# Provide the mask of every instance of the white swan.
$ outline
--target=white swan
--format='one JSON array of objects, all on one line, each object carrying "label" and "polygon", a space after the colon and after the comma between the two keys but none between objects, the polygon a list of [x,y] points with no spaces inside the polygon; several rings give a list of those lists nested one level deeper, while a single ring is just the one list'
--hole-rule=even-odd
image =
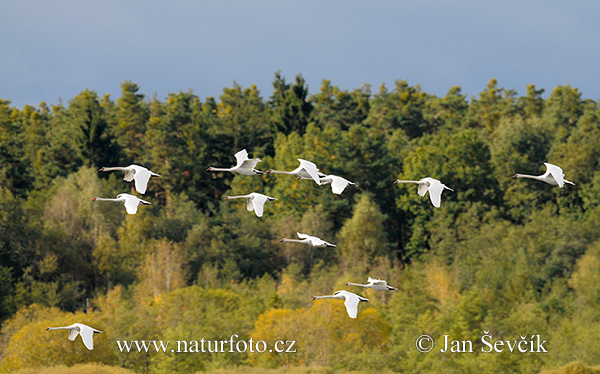
[{"label": "white swan", "polygon": [[248,156],[248,152],[244,149],[243,149],[234,155],[238,163],[234,167],[228,168],[223,168],[209,167],[205,170],[210,171],[217,171],[236,172],[243,175],[253,175],[264,174],[264,172],[260,171],[254,169],[257,163],[263,161],[259,158],[249,159]]},{"label": "white swan", "polygon": [[348,313],[349,317],[354,319],[357,318],[358,309],[358,305],[360,301],[368,302],[368,299],[348,291],[343,290],[341,291],[337,291],[332,295],[318,296],[314,296],[312,300],[315,300],[329,298],[335,298],[345,300],[344,304]]},{"label": "white swan", "polygon": [[103,167],[98,170],[101,171],[111,171],[120,170],[124,172],[124,180],[128,182],[135,181],[134,185],[136,189],[140,194],[144,194],[146,191],[149,179],[153,176],[161,177],[161,175],[155,173],[144,167],[137,165],[133,164],[126,167]]},{"label": "white swan", "polygon": [[320,184],[326,184],[331,183],[332,191],[335,194],[341,194],[345,189],[348,185],[353,186],[357,184],[342,177],[337,176],[333,175],[327,175],[320,179]]},{"label": "white swan", "polygon": [[541,175],[537,176],[521,174],[515,174],[512,179],[520,178],[524,178],[535,179],[553,185],[557,185],[562,189],[565,183],[573,185],[576,184],[572,182],[564,179],[564,174],[562,169],[558,166],[548,163],[544,163],[547,169],[545,173]]},{"label": "white swan", "polygon": [[295,242],[309,244],[313,246],[314,247],[336,247],[336,245],[323,240],[315,236],[312,236],[298,232],[297,234],[300,239],[288,239],[284,238],[279,241],[282,242]]},{"label": "white swan", "polygon": [[94,197],[91,201],[112,201],[123,202],[125,207],[128,214],[136,214],[139,204],[151,205],[151,203],[129,194],[124,193],[119,195],[115,198],[106,198]]},{"label": "white swan", "polygon": [[224,200],[232,199],[243,198],[247,199],[247,210],[250,211],[254,210],[256,215],[259,217],[263,217],[264,205],[266,201],[276,200],[278,199],[262,194],[253,192],[247,195],[233,196],[226,196]]},{"label": "white swan", "polygon": [[355,283],[347,282],[346,285],[357,286],[361,287],[370,288],[381,291],[392,290],[397,290],[397,288],[387,285],[387,282],[384,280],[376,279],[369,277],[368,278],[368,284],[357,284]]},{"label": "white swan", "polygon": [[296,175],[301,179],[310,179],[314,180],[317,184],[321,184],[320,181],[320,177],[325,176],[325,174],[321,173],[317,167],[315,163],[302,159],[298,159],[300,165],[295,169],[291,171],[280,171],[271,169],[267,171],[267,173]]},{"label": "white swan", "polygon": [[74,341],[78,335],[80,335],[86,348],[93,351],[93,333],[103,333],[100,331],[84,324],[78,323],[71,324],[73,325],[62,327],[49,327],[45,330],[68,330],[68,336],[69,340]]},{"label": "white swan", "polygon": [[429,191],[430,200],[435,207],[439,208],[441,204],[441,195],[444,189],[447,189],[451,191],[455,191],[440,182],[440,181],[430,177],[426,177],[419,180],[420,181],[404,180],[396,180],[393,184],[406,183],[413,183],[418,184],[418,194],[421,196],[425,196],[426,192]]}]

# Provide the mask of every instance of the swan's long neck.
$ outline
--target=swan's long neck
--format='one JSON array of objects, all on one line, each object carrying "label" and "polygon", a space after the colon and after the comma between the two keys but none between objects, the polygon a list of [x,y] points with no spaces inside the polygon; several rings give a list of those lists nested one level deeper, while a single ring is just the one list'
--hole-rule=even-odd
[{"label": "swan's long neck", "polygon": [[232,168],[221,168],[211,167],[209,171],[223,171],[227,172],[232,171]]},{"label": "swan's long neck", "polygon": [[342,299],[344,298],[338,295],[325,295],[323,296],[315,296],[314,295],[313,300],[323,299],[332,298],[338,299]]},{"label": "swan's long neck", "polygon": [[269,172],[270,173],[278,174],[282,174],[295,175],[295,173],[288,171],[280,171],[271,169]]},{"label": "swan's long neck", "polygon": [[285,239],[281,239],[281,242],[293,242],[304,243],[305,241],[305,239],[289,239],[283,238]]},{"label": "swan's long neck", "polygon": [[68,330],[71,328],[67,326],[68,327],[49,327],[45,329],[48,330],[66,330],[64,329]]},{"label": "swan's long neck", "polygon": [[95,197],[94,200],[97,201],[115,201],[119,202],[123,200],[116,198],[107,198]]},{"label": "swan's long neck", "polygon": [[541,176],[528,175],[524,174],[515,174],[514,178],[528,178],[530,179],[541,180]]},{"label": "swan's long neck", "polygon": [[105,171],[116,171],[120,170],[123,171],[128,169],[125,167],[103,167],[102,170]]},{"label": "swan's long neck", "polygon": [[346,285],[356,286],[363,287],[369,287],[369,285],[363,284],[359,284],[348,282],[347,281]]},{"label": "swan's long neck", "polygon": [[409,183],[420,184],[420,182],[419,181],[409,180],[397,180],[393,183],[399,184],[400,183]]},{"label": "swan's long neck", "polygon": [[248,196],[246,195],[241,195],[237,196],[227,196],[226,199],[235,199],[244,198],[248,198]]}]

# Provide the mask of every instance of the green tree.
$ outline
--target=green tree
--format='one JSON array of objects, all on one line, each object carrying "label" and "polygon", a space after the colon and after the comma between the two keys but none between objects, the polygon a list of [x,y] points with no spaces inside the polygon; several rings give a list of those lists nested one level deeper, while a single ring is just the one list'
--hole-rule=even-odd
[{"label": "green tree", "polygon": [[308,123],[313,108],[312,104],[308,101],[308,88],[303,77],[299,73],[295,78],[295,82],[291,84],[286,83],[285,78],[281,76],[281,72],[276,72],[273,84],[273,93],[268,103],[273,113],[273,120],[276,124],[279,131],[288,134],[293,131],[299,134],[303,134]]},{"label": "green tree", "polygon": [[143,142],[143,138],[150,115],[148,107],[144,102],[144,95],[138,93],[139,89],[138,85],[130,81],[127,81],[121,84],[121,97],[117,99],[116,116],[117,123],[113,130],[117,141],[122,148],[126,156],[133,162],[141,159],[145,151],[145,147]]}]

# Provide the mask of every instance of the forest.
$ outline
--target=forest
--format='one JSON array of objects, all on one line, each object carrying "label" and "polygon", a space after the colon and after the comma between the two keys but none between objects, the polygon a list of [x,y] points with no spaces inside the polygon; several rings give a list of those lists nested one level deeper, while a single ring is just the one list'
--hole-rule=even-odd
[{"label": "forest", "polygon": [[[256,86],[224,88],[220,97],[202,100],[191,91],[172,93],[163,99],[144,95],[136,82],[124,81],[118,99],[86,89],[66,103],[12,106],[8,97],[0,100],[0,373],[223,373],[600,373],[600,112],[599,101],[588,99],[570,85],[554,87],[550,93],[531,84],[522,95],[491,80],[479,95],[469,98],[456,85],[441,98],[401,79],[392,87],[341,89],[327,80],[312,94],[301,74],[290,81],[277,71],[271,97],[263,98]],[[223,353],[121,352],[116,341],[224,340],[236,333],[238,340],[295,340],[296,353],[255,352]],[[331,186],[280,174],[243,175],[205,170],[210,166],[235,166],[234,154],[243,149],[260,160],[255,169],[293,170],[299,158],[313,161],[323,173],[339,175],[357,184],[333,195]],[[482,352],[481,337],[487,333],[495,340],[520,340],[541,335],[548,353]],[[140,164],[161,175],[150,180],[145,196],[138,195],[120,172],[98,172],[101,167]],[[414,340],[425,333],[441,344],[445,336],[474,342],[474,352],[418,352]],[[444,191],[440,209],[418,194],[415,184],[394,184],[395,179],[416,180],[425,177],[437,178],[454,191]],[[65,332],[44,331],[47,326],[64,326],[80,321],[104,332],[94,337],[94,351],[86,350],[79,338],[72,343]],[[543,175],[545,161],[560,166],[572,184],[561,188],[537,181],[511,178],[516,173]],[[341,300],[311,300],[314,295],[329,295],[342,288],[370,299],[360,305],[357,319],[349,318]],[[120,203],[94,202],[93,197],[114,197],[122,192],[137,195],[150,202],[130,216]],[[263,218],[247,211],[245,201],[223,199],[256,191],[278,199],[266,203]],[[315,248],[298,243],[280,243],[281,238],[296,238],[297,232],[318,236],[337,247]],[[365,283],[368,277],[384,279],[398,290],[384,291],[348,286],[346,282]]]}]

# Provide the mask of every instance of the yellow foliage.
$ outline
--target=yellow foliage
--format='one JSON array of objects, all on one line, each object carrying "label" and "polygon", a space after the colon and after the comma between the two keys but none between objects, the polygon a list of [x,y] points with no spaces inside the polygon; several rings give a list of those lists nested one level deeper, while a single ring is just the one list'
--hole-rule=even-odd
[{"label": "yellow foliage", "polygon": [[451,272],[447,267],[441,264],[437,259],[428,263],[426,266],[427,287],[432,296],[436,298],[439,302],[442,310],[456,306],[460,299],[460,294],[456,285],[457,281],[455,272]]},{"label": "yellow foliage", "polygon": [[293,311],[285,309],[272,309],[259,316],[255,324],[255,329],[251,336],[256,340],[263,340],[272,345],[278,340],[294,340],[296,353],[285,353],[267,352],[251,355],[250,361],[258,365],[307,365],[337,366],[344,365],[351,366],[359,354],[367,354],[384,351],[388,340],[389,330],[388,325],[375,309],[360,307],[358,318],[354,319],[349,318],[343,300],[318,300],[309,309],[303,308]]},{"label": "yellow foliage", "polygon": [[112,363],[116,361],[112,351],[109,345],[110,343],[105,334],[94,334],[94,350],[90,351],[83,344],[80,336],[73,342],[69,340],[67,331],[46,331],[45,327],[67,326],[76,322],[84,323],[104,332],[104,326],[94,314],[72,313],[62,313],[62,315],[29,323],[13,334],[6,349],[4,358],[0,364],[0,372],[10,372],[19,369],[61,365],[71,366],[78,363],[93,362]]},{"label": "yellow foliage", "polygon": [[544,370],[539,374],[600,374],[600,367],[589,367],[577,362],[573,362],[561,367],[557,369]]},{"label": "yellow foliage", "polygon": [[24,369],[13,372],[13,374],[134,374],[134,372],[123,368],[92,363],[90,364],[80,364],[69,367],[65,366],[44,367]]}]

